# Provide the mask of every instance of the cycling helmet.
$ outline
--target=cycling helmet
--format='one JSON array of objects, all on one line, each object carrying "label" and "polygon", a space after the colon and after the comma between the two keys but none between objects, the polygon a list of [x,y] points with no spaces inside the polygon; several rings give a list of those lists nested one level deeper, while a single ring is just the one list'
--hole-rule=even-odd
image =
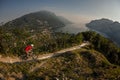
[{"label": "cycling helmet", "polygon": [[31,44],[32,47],[35,45]]}]

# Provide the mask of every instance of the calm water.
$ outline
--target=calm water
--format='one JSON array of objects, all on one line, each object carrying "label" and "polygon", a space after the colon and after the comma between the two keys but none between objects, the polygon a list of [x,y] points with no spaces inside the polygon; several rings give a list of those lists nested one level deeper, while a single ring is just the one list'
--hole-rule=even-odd
[{"label": "calm water", "polygon": [[90,30],[84,25],[86,24],[69,24],[64,27],[57,29],[57,31],[67,32],[68,33],[72,33],[76,34],[80,32],[86,31]]}]

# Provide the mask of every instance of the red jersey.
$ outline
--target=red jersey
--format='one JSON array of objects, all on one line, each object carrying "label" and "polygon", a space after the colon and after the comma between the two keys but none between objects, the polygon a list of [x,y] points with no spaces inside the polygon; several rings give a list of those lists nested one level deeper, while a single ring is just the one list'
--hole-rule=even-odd
[{"label": "red jersey", "polygon": [[32,46],[30,45],[28,45],[25,49],[26,53],[27,52],[31,50],[32,50]]}]

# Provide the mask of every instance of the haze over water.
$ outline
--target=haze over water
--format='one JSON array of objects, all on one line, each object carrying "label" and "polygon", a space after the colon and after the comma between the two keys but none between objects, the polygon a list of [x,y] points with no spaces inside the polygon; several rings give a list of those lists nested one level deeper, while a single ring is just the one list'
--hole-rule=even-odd
[{"label": "haze over water", "polygon": [[86,24],[81,23],[77,24],[79,23],[72,23],[74,24],[69,24],[64,27],[58,29],[58,31],[61,31],[67,33],[65,32],[69,33],[73,33],[76,34],[80,32],[86,31],[90,30],[84,25]]}]

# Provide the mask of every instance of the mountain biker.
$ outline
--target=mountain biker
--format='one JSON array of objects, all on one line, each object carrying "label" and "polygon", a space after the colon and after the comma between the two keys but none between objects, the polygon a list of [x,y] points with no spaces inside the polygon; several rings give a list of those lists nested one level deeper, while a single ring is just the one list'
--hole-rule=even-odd
[{"label": "mountain biker", "polygon": [[33,44],[30,45],[26,46],[25,49],[26,57],[27,57],[32,53],[34,52],[32,51],[34,46]]}]

